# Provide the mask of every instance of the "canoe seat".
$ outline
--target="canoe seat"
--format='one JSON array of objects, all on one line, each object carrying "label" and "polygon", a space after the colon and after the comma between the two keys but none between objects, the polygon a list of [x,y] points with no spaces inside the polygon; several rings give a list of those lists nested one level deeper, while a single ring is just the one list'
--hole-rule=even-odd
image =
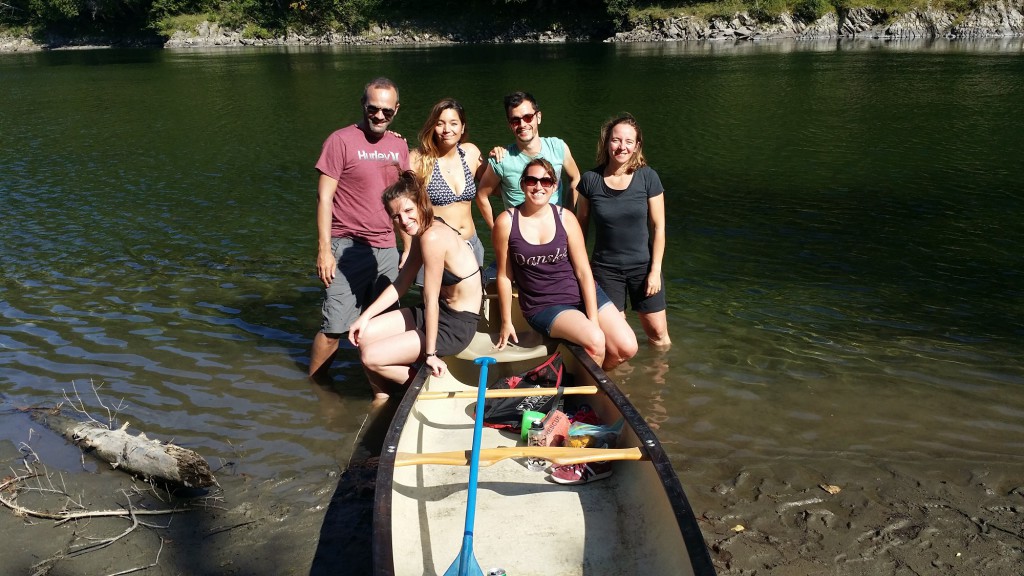
[{"label": "canoe seat", "polygon": [[477,332],[468,347],[456,355],[457,359],[472,360],[482,356],[489,356],[495,358],[497,362],[503,363],[544,358],[550,355],[548,342],[538,333],[531,330],[517,332],[519,343],[510,343],[502,350],[496,350],[495,346],[499,337],[499,333]]},{"label": "canoe seat", "polygon": [[[481,356],[490,356],[500,363],[508,363],[549,357],[556,346],[555,341],[544,337],[533,329],[524,318],[517,303],[512,308],[512,322],[519,340],[518,344],[510,343],[501,351],[495,349],[501,325],[497,287],[493,281],[494,270],[488,270],[484,274],[492,279],[486,287],[481,312],[481,318],[476,334],[468,347],[455,356],[460,359],[472,361]],[[513,286],[513,298],[518,301],[518,290]]]}]

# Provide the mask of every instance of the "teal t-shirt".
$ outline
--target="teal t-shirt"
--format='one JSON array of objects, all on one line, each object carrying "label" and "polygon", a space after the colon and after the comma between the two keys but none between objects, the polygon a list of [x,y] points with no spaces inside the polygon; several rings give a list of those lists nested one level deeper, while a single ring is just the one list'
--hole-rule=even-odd
[{"label": "teal t-shirt", "polygon": [[550,200],[551,204],[560,205],[563,187],[562,168],[564,160],[566,146],[564,141],[555,137],[541,137],[541,152],[535,156],[530,156],[520,151],[514,143],[506,147],[507,153],[501,163],[496,162],[494,158],[488,158],[489,163],[501,182],[502,197],[506,208],[517,206],[523,203],[525,197],[519,186],[519,181],[526,166],[529,162],[537,158],[544,158],[552,164],[559,179],[558,185]]}]

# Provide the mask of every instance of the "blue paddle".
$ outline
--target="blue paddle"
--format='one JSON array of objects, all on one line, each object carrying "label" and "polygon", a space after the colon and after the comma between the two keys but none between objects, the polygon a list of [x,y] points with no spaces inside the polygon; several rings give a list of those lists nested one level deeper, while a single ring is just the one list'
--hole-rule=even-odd
[{"label": "blue paddle", "polygon": [[483,420],[488,367],[497,361],[492,357],[479,357],[474,361],[481,366],[478,387],[476,411],[470,466],[469,480],[467,490],[467,507],[464,534],[461,551],[443,576],[483,576],[483,572],[473,552],[473,533],[475,518],[476,499]]}]

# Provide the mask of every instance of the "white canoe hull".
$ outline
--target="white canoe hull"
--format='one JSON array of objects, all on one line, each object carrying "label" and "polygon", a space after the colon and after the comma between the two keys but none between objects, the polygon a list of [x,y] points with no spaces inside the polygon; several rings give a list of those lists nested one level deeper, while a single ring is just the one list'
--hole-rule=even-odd
[{"label": "white canoe hull", "polygon": [[[640,461],[614,461],[612,477],[581,485],[561,485],[548,480],[548,472],[529,471],[520,459],[507,459],[480,468],[473,542],[474,554],[484,571],[497,566],[513,576],[548,575],[622,576],[632,574],[672,575],[715,574],[707,550],[682,488],[656,438],[633,407],[597,366],[577,348],[560,345],[567,371],[574,375],[574,385],[598,385],[599,394],[566,402],[587,402],[609,424],[624,416],[627,423],[617,447],[639,447],[645,458]],[[374,561],[375,574],[418,575],[444,574],[460,551],[464,532],[469,466],[423,465],[395,467],[395,454],[468,451],[472,445],[475,398],[416,399],[421,392],[475,391],[479,368],[469,360],[449,359],[451,374],[441,378],[428,377],[423,371],[413,380],[386,438],[378,473],[375,508]],[[519,434],[484,427],[481,446],[486,449],[522,445]],[[535,358],[491,365],[488,381],[528,369],[543,360]]]}]

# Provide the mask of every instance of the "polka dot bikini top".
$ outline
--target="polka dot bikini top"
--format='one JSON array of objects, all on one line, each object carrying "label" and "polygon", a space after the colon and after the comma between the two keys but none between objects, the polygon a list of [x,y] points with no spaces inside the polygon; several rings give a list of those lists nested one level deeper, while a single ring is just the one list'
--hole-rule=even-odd
[{"label": "polka dot bikini top", "polygon": [[477,190],[472,174],[465,159],[465,153],[461,146],[456,145],[462,166],[466,184],[462,194],[458,196],[445,180],[441,172],[438,160],[435,160],[433,170],[426,190],[433,206],[443,206],[461,201],[470,201],[475,199]]}]

